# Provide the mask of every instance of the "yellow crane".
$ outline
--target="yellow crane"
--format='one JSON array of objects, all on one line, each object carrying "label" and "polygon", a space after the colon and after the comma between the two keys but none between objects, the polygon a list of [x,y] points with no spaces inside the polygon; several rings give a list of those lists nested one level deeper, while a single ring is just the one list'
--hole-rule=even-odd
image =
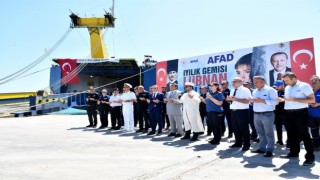
[{"label": "yellow crane", "polygon": [[[69,16],[71,19],[71,28],[88,28],[89,33],[90,35],[91,55],[92,58],[101,58],[103,59],[108,58],[108,53],[106,47],[106,45],[103,39],[102,32],[101,34],[102,29],[107,28],[114,28],[115,17],[114,16],[114,7],[113,5],[112,9],[112,13],[107,13],[103,16],[105,17],[100,17],[82,18],[73,13]],[[114,5],[114,1],[113,4]]]}]

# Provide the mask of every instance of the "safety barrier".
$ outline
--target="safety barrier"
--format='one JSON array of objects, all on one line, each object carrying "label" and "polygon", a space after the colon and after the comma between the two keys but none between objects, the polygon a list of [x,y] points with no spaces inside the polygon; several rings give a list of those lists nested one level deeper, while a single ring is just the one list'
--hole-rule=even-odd
[{"label": "safety barrier", "polygon": [[[21,117],[37,115],[46,114],[59,111],[66,109],[70,107],[74,107],[80,109],[84,109],[86,106],[86,98],[89,93],[79,93],[75,94],[71,93],[66,93],[62,94],[57,94],[45,96],[31,96],[27,99],[22,99],[18,100],[14,99],[7,99],[5,103],[0,103],[0,109],[2,106],[3,110],[0,113],[0,117],[7,117],[12,116],[17,117]],[[0,100],[1,101],[5,102],[4,100]]]},{"label": "safety barrier", "polygon": [[68,108],[68,99],[67,95],[63,94],[59,94],[57,95],[49,95],[45,97],[41,96],[31,96],[30,99],[30,107],[31,115],[36,115],[45,114],[62,110]]}]

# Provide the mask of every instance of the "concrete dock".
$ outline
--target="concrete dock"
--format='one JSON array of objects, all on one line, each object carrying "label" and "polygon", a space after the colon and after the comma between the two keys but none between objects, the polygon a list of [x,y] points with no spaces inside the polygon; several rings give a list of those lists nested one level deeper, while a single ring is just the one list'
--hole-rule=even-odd
[{"label": "concrete dock", "polygon": [[[249,151],[243,152],[239,149],[229,149],[228,146],[232,144],[233,139],[223,138],[221,144],[216,146],[207,143],[211,137],[202,134],[200,141],[194,142],[167,137],[168,132],[164,132],[161,136],[149,136],[145,134],[125,133],[118,131],[99,130],[95,128],[84,128],[88,124],[87,115],[45,115],[21,118],[0,118],[0,179],[98,179],[220,179],[294,179],[319,179],[320,171],[320,152],[316,152],[316,164],[312,167],[301,166],[304,160],[305,149],[301,150],[299,159],[286,160],[278,157],[289,152],[283,147],[276,147],[273,158],[266,158],[259,154],[254,154]],[[255,149],[258,143],[252,143],[251,149]]]}]

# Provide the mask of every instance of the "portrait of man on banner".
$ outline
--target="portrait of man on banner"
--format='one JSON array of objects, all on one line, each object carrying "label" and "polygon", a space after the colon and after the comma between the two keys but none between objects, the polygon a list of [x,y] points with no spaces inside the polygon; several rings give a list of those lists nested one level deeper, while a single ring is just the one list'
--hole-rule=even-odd
[{"label": "portrait of man on banner", "polygon": [[287,67],[288,65],[289,57],[288,59],[288,54],[284,52],[277,52],[273,54],[272,54],[270,58],[270,64],[272,65],[273,69],[269,71],[269,75],[270,85],[271,85],[277,80],[282,80],[282,75],[286,72],[291,72],[291,68]]},{"label": "portrait of man on banner", "polygon": [[178,59],[174,59],[176,60],[171,60],[167,62],[167,87],[166,85],[167,91],[170,91],[171,84],[178,84]]}]

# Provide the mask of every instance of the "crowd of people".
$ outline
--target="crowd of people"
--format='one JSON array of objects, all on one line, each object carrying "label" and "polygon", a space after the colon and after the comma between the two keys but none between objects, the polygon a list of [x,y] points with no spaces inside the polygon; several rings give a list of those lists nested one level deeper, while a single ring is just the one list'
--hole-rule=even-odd
[{"label": "crowd of people", "polygon": [[[147,92],[142,85],[134,88],[134,92],[130,91],[132,87],[129,83],[125,83],[121,95],[118,88],[114,89],[111,96],[107,96],[107,90],[103,89],[100,95],[95,92],[94,88],[90,87],[87,99],[87,112],[90,124],[86,127],[97,127],[97,111],[99,112],[101,124],[100,129],[108,128],[108,113],[111,113],[111,126],[108,130],[121,130],[125,132],[134,132],[134,127],[138,127],[135,133],[144,133],[149,136],[154,135],[161,136],[164,129],[169,131],[167,136],[184,140],[197,141],[200,135],[214,136],[209,143],[213,145],[219,145],[222,137],[226,134],[227,138],[235,137],[235,143],[228,147],[233,148],[239,148],[243,151],[248,151],[252,141],[259,142],[258,149],[251,149],[251,153],[260,153],[267,158],[273,156],[275,145],[283,146],[285,143],[290,153],[279,157],[288,159],[299,157],[301,140],[306,148],[305,160],[303,165],[308,166],[314,165],[315,161],[314,151],[320,151],[320,138],[319,134],[320,116],[320,80],[318,76],[312,76],[309,83],[299,81],[296,75],[291,72],[287,72],[282,75],[282,79],[274,81],[273,87],[267,86],[264,76],[253,76],[253,82],[255,89],[251,89],[251,82],[243,82],[242,78],[236,76],[232,81],[232,87],[230,91],[228,81],[224,81],[219,84],[215,81],[207,86],[200,86],[200,94],[194,90],[195,85],[191,82],[186,82],[184,86],[185,92],[179,91],[177,83],[170,83],[170,91],[166,92],[166,86],[159,91],[158,85],[151,86]],[[287,141],[283,140],[283,125],[287,133]],[[274,126],[276,130],[276,138],[274,134]],[[309,128],[311,132],[312,138],[310,137]]]}]

